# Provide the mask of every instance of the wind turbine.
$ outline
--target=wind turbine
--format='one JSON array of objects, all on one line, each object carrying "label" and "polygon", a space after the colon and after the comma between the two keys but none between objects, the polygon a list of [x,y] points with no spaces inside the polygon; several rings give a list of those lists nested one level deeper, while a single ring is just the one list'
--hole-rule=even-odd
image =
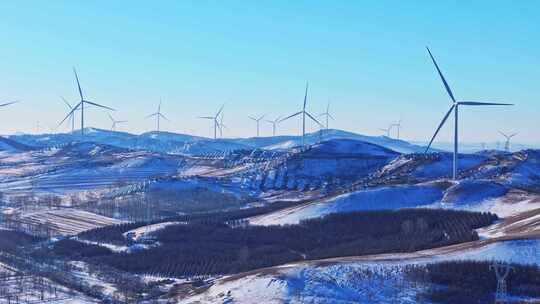
[{"label": "wind turbine", "polygon": [[271,120],[264,120],[267,122],[271,124],[272,124],[272,131],[273,129],[272,133],[273,135],[271,136],[275,136],[276,134],[276,128],[279,123],[280,117],[275,118],[277,119]]},{"label": "wind turbine", "polygon": [[400,133],[401,123],[401,119],[396,123],[394,123],[390,126],[393,127],[397,127],[397,138],[399,141],[400,137]]},{"label": "wind turbine", "polygon": [[306,110],[307,97],[308,89],[308,83],[306,83],[305,94],[302,110],[287,117],[280,120],[279,122],[282,122],[298,115],[302,114],[302,146],[305,147],[305,138],[306,120],[306,116],[307,116],[314,121],[320,126],[323,127],[323,125],[308,112]]},{"label": "wind turbine", "polygon": [[73,106],[62,96],[59,97],[64,101],[64,102],[67,106],[69,110],[71,113],[69,116],[69,118],[71,122],[71,131],[73,134],[75,127],[75,114],[76,113],[70,111],[72,110],[73,110]]},{"label": "wind turbine", "polygon": [[250,119],[256,122],[256,134],[258,138],[260,134],[260,121],[264,118],[266,114],[264,114],[258,118],[255,118],[251,116],[248,116]]},{"label": "wind turbine", "polygon": [[330,103],[328,101],[326,111],[323,113],[319,114],[319,117],[324,116],[325,118],[325,129],[329,130],[329,119],[335,120],[332,115],[331,115],[329,111]]},{"label": "wind turbine", "polygon": [[108,115],[110,119],[112,122],[111,130],[116,131],[116,125],[119,124],[128,122],[125,120],[115,120],[112,115],[108,114],[110,115]]},{"label": "wind turbine", "polygon": [[388,128],[379,128],[379,130],[384,132],[386,133],[386,137],[390,138],[390,133],[392,129],[392,125],[393,127],[392,123]]},{"label": "wind turbine", "polygon": [[515,134],[508,135],[500,131],[499,132],[500,134],[504,136],[506,140],[505,141],[505,151],[508,152],[510,151],[510,142],[511,138],[512,138],[518,134],[519,133],[513,133]]},{"label": "wind turbine", "polygon": [[219,127],[220,137],[223,137],[223,128],[228,129],[228,128],[224,123],[224,113],[222,112],[220,116]]},{"label": "wind turbine", "polygon": [[458,136],[458,120],[459,116],[458,114],[460,106],[510,106],[514,104],[487,102],[463,101],[457,101],[451,89],[443,75],[436,61],[430,51],[428,47],[426,47],[430,57],[441,79],[448,94],[452,101],[452,104],[450,108],[439,125],[435,133],[429,143],[427,147],[425,152],[428,152],[432,144],[438,133],[452,112],[453,110],[455,115],[454,122],[454,141],[453,164],[453,179],[456,180],[458,171],[458,145],[459,141]]},{"label": "wind turbine", "polygon": [[218,120],[218,118],[222,111],[224,106],[224,104],[223,104],[218,111],[215,116],[202,116],[198,118],[204,119],[208,119],[213,121],[214,125],[214,139],[217,139],[217,134],[218,128],[221,129],[220,124]]},{"label": "wind turbine", "polygon": [[157,112],[154,113],[147,116],[145,117],[148,118],[156,116],[157,130],[158,135],[160,131],[160,119],[162,118],[168,121],[170,121],[168,118],[161,113],[161,107],[162,101],[160,97],[160,101],[158,105]]},{"label": "wind turbine", "polygon": [[73,114],[76,110],[80,108],[81,112],[81,136],[84,136],[84,105],[87,104],[92,105],[103,108],[113,111],[115,111],[115,109],[105,106],[89,101],[84,98],[77,73],[75,68],[73,68],[73,71],[76,79],[78,90],[80,97],[80,102],[71,109],[71,110],[66,116],[59,124],[60,125]]}]

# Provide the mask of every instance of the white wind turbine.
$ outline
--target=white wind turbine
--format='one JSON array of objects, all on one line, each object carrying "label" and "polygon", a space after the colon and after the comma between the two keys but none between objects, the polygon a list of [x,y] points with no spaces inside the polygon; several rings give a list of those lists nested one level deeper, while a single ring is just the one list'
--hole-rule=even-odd
[{"label": "white wind turbine", "polygon": [[225,104],[223,104],[218,111],[215,116],[201,116],[198,118],[204,119],[208,119],[213,121],[214,129],[214,139],[217,139],[217,135],[218,129],[221,129],[219,120],[218,119],[223,109],[224,105]]},{"label": "white wind turbine", "polygon": [[160,119],[162,118],[168,121],[170,121],[166,116],[161,113],[161,107],[162,101],[160,97],[160,101],[158,105],[157,112],[154,113],[147,116],[145,117],[147,118],[156,117],[157,132],[159,136],[160,128]]},{"label": "white wind turbine", "polygon": [[116,131],[116,125],[119,124],[128,122],[125,120],[115,120],[112,115],[108,114],[110,115],[108,115],[112,123],[111,129],[112,131]]},{"label": "white wind turbine", "polygon": [[276,130],[277,126],[279,123],[280,117],[275,118],[277,119],[271,120],[264,120],[267,122],[271,124],[272,124],[272,136],[275,136],[276,134]]},{"label": "white wind turbine", "polygon": [[328,130],[329,128],[329,119],[335,120],[333,116],[332,116],[329,111],[330,103],[329,101],[327,104],[326,112],[319,114],[319,117],[325,117],[325,129]]},{"label": "white wind turbine", "polygon": [[220,116],[219,122],[219,126],[220,138],[223,137],[223,128],[228,129],[226,130],[230,129],[224,124],[224,113],[222,112]]},{"label": "white wind turbine", "polygon": [[385,132],[386,136],[386,137],[390,138],[391,135],[390,135],[393,125],[394,124],[390,124],[388,128],[379,128],[379,130]]},{"label": "white wind turbine", "polygon": [[71,121],[71,132],[73,133],[75,129],[75,113],[71,111],[74,107],[62,96],[59,97],[64,101],[64,102],[67,106],[69,110],[71,113],[69,116],[69,120]]},{"label": "white wind turbine", "polygon": [[518,134],[519,133],[514,133],[510,135],[508,135],[500,131],[498,132],[505,137],[505,151],[508,152],[510,151],[510,144],[511,138],[512,138]]},{"label": "white wind turbine", "polygon": [[397,137],[398,141],[400,138],[400,134],[401,124],[402,120],[401,119],[396,123],[394,123],[390,126],[392,127],[396,127],[397,129]]},{"label": "white wind turbine", "polygon": [[458,114],[460,106],[510,106],[514,104],[487,102],[463,101],[457,101],[454,96],[451,89],[443,75],[436,61],[428,48],[426,47],[430,57],[441,79],[448,94],[452,101],[452,104],[450,108],[439,125],[435,133],[431,139],[427,147],[425,152],[428,152],[432,144],[438,133],[443,126],[450,115],[454,110],[454,140],[453,163],[453,169],[452,176],[455,181],[457,179],[458,171],[458,145],[459,141],[458,134],[458,120],[459,116]]},{"label": "white wind turbine", "polygon": [[306,116],[307,116],[319,125],[319,126],[324,127],[320,122],[309,113],[306,110],[307,97],[308,89],[308,83],[306,83],[305,95],[302,110],[287,117],[280,120],[279,122],[282,122],[298,115],[302,114],[302,146],[305,147],[305,141],[306,121]]},{"label": "white wind turbine", "polygon": [[259,137],[260,133],[260,121],[267,115],[265,114],[264,114],[258,118],[255,118],[251,116],[248,116],[250,119],[256,122],[256,136]]},{"label": "white wind turbine", "polygon": [[81,136],[84,136],[84,105],[86,104],[93,105],[98,107],[107,109],[112,111],[116,111],[114,109],[109,107],[105,106],[89,101],[84,98],[77,73],[75,68],[73,68],[73,71],[76,79],[78,91],[80,96],[80,102],[71,109],[71,110],[66,116],[59,124],[60,125],[73,114],[76,110],[80,109],[81,113]]}]

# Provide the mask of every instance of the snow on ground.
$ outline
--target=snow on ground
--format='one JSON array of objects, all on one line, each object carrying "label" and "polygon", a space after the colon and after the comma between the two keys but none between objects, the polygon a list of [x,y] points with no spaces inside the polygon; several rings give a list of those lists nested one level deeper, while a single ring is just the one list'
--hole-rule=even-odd
[{"label": "snow on ground", "polygon": [[[453,161],[452,154],[448,153],[440,153],[440,159],[419,166],[415,168],[411,175],[418,178],[423,178],[432,179],[445,177],[449,177],[452,171]],[[488,159],[486,156],[477,154],[460,154],[459,159],[459,170],[464,171],[480,165]]]},{"label": "snow on ground", "polygon": [[73,209],[61,209],[57,210],[47,210],[28,213],[23,214],[20,220],[24,223],[28,223],[33,225],[44,224],[48,224],[49,228],[53,230],[53,234],[57,233],[63,235],[75,235],[84,231],[105,226],[122,223],[121,221],[85,211]]},{"label": "snow on ground", "polygon": [[442,203],[452,203],[457,207],[463,205],[477,204],[478,202],[482,202],[491,198],[497,198],[507,194],[508,188],[500,184],[484,180],[462,180],[457,183],[446,190]]},{"label": "snow on ground", "polygon": [[414,259],[401,259],[399,254],[386,255],[381,259],[355,261],[334,259],[326,263],[312,264],[300,263],[265,269],[218,280],[214,285],[202,293],[179,301],[178,303],[302,303],[320,304],[325,303],[417,303],[414,296],[425,287],[414,285],[403,279],[403,270],[405,266],[412,264],[421,264],[453,260],[480,260],[489,261],[496,260],[524,264],[533,264],[540,265],[540,240],[518,240],[493,243],[464,251],[450,253],[444,252],[439,255],[429,256],[415,255]]},{"label": "snow on ground", "polygon": [[375,189],[366,190],[362,190],[341,195],[319,203],[309,204],[278,211],[277,212],[255,218],[250,221],[252,224],[259,225],[292,224],[298,223],[302,220],[323,216],[331,213],[370,210],[409,208],[428,205],[441,200],[443,196],[443,192],[441,188],[435,184],[423,184],[411,186],[401,186],[383,187]]},{"label": "snow on ground", "polygon": [[155,232],[163,229],[168,226],[173,225],[179,224],[181,222],[161,222],[163,223],[159,223],[145,226],[134,229],[127,232],[123,234],[126,238],[129,234],[131,236],[130,237],[133,241],[137,241],[143,237],[147,236]]},{"label": "snow on ground", "polygon": [[112,298],[115,293],[117,289],[115,285],[109,282],[107,282],[100,278],[95,274],[90,274],[89,266],[87,263],[80,261],[70,261],[69,263],[76,267],[77,269],[72,271],[72,275],[73,274],[86,284],[92,286],[97,286],[101,288],[103,294],[107,296]]}]

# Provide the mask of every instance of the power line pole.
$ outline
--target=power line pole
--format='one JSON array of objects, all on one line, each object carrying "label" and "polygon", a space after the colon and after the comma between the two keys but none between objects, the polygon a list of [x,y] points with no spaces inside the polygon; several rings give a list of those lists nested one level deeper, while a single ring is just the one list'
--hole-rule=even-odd
[{"label": "power line pole", "polygon": [[495,272],[497,279],[497,288],[495,296],[495,304],[506,304],[507,294],[507,287],[506,280],[511,270],[514,270],[514,268],[508,264],[503,262],[495,262],[490,266],[490,270],[492,270]]}]

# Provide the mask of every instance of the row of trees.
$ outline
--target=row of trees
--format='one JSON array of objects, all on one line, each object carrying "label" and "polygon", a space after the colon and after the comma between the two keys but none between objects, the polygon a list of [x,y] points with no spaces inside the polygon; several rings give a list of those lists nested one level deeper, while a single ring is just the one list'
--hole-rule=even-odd
[{"label": "row of trees", "polygon": [[[419,300],[447,304],[486,303],[493,303],[497,282],[495,274],[490,268],[492,262],[484,261],[451,261],[424,265],[412,265],[407,268],[405,272],[407,279],[425,284],[427,283],[429,287],[425,292],[421,294]],[[540,297],[540,267],[532,265],[523,265],[513,264],[513,269],[506,280],[507,284],[508,294],[512,296],[537,298]]]},{"label": "row of trees", "polygon": [[120,197],[91,200],[81,206],[85,210],[113,218],[120,218],[131,221],[153,221],[176,215],[180,213],[207,212],[214,210],[223,210],[233,208],[241,208],[245,203],[231,194],[217,192],[201,187],[183,189],[173,188],[153,189],[144,193],[134,193]]},{"label": "row of trees", "polygon": [[132,222],[102,227],[83,232],[78,235],[79,238],[91,241],[106,243],[110,243],[118,245],[129,245],[123,234],[131,230],[148,225],[166,222],[199,223],[205,224],[208,223],[226,223],[233,227],[245,225],[245,219],[251,217],[268,213],[302,203],[303,202],[275,202],[265,206],[242,209],[237,209],[226,211],[195,213],[183,215],[179,215],[157,219],[158,220]]},{"label": "row of trees", "polygon": [[[147,273],[176,276],[189,276],[236,273],[253,269],[271,266],[297,260],[398,252],[408,252],[475,240],[479,238],[473,230],[493,223],[497,216],[487,213],[473,213],[461,211],[424,209],[410,209],[412,210],[358,212],[334,214],[321,218],[304,221],[297,225],[275,226],[241,226],[235,229],[223,222],[203,222],[193,221],[186,224],[171,225],[153,234],[161,246],[131,253],[116,253],[94,257],[96,261],[130,272]],[[86,249],[82,246],[76,251],[82,251]]]}]

